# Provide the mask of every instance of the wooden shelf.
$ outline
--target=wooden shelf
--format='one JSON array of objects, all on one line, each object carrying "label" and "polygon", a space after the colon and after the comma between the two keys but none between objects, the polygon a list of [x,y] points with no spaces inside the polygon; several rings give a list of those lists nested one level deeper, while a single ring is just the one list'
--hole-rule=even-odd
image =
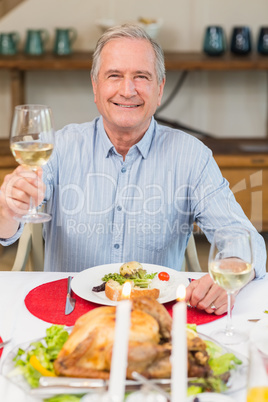
[{"label": "wooden shelf", "polygon": [[[165,62],[167,70],[186,70],[190,71],[207,70],[223,71],[246,70],[268,70],[268,56],[264,56],[254,53],[243,56],[238,56],[228,53],[221,56],[208,56],[204,53],[172,52],[165,52]],[[29,56],[22,53],[12,56],[0,56],[0,69],[14,69],[22,71],[39,70],[87,70],[91,68],[92,62],[92,52],[75,52],[68,56],[57,56],[50,52],[48,52],[41,56]]]},{"label": "wooden shelf", "polygon": [[[264,207],[268,204],[268,140],[242,139],[231,140],[227,139],[204,139],[204,143],[213,151],[216,160],[224,176],[230,182],[231,188],[243,179],[248,183],[246,191],[235,195],[245,212],[258,229],[268,231],[268,209]],[[69,56],[57,56],[48,52],[41,56],[31,57],[22,53],[12,56],[0,56],[0,69],[9,70],[11,79],[11,108],[14,109],[15,105],[25,103],[25,72],[34,70],[47,71],[61,71],[90,70],[92,63],[92,52],[75,52]],[[165,52],[166,71],[268,71],[268,56],[264,56],[254,53],[244,56],[237,56],[229,53],[216,57],[208,56],[202,53]],[[262,171],[262,200],[263,212],[259,208],[260,216],[252,215],[252,194],[256,190],[251,188],[251,176]],[[16,164],[10,152],[8,141],[0,141],[0,172],[2,176],[15,168]]]},{"label": "wooden shelf", "polygon": [[[18,165],[13,156],[10,149],[9,144],[9,140],[7,139],[1,139],[0,142],[0,168],[11,169],[13,170]],[[1,186],[1,182],[0,184]]]},{"label": "wooden shelf", "polygon": [[169,52],[165,53],[166,69],[170,70],[207,71],[213,71],[258,70],[268,70],[268,57],[263,56],[255,53],[245,56],[237,56],[230,53],[227,53],[221,56],[208,56],[203,53],[178,53]]},{"label": "wooden shelf", "polygon": [[245,167],[256,168],[268,168],[268,138],[260,139],[251,139],[245,138],[237,139],[207,138],[202,140],[213,152],[215,158],[220,168],[233,168],[237,167],[241,168]]},{"label": "wooden shelf", "polygon": [[[92,52],[75,52],[68,56],[56,56],[51,52],[47,52],[41,56],[28,56],[21,52],[15,55],[11,56],[0,55],[0,69],[9,70],[11,79],[10,89],[11,93],[11,110],[18,104],[26,103],[25,94],[25,72],[34,70],[43,71],[79,71],[83,70],[90,71],[92,64]],[[166,71],[241,71],[268,70],[268,57],[255,53],[243,56],[238,56],[228,53],[221,56],[208,56],[201,52],[190,53],[186,52],[165,52]]]}]

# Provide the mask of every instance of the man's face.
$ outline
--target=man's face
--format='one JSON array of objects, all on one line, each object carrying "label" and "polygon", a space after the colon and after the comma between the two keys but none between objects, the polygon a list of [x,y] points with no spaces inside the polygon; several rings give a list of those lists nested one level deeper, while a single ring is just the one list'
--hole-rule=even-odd
[{"label": "man's face", "polygon": [[102,50],[100,68],[97,82],[92,82],[94,95],[94,99],[100,113],[103,117],[105,129],[109,133],[114,132],[116,133],[135,132],[137,136],[143,134],[147,129],[150,123],[151,118],[160,102],[163,94],[164,81],[159,85],[157,81],[157,77],[155,67],[155,54],[149,42],[139,39],[134,39],[123,38],[119,39],[115,39],[107,43]]}]

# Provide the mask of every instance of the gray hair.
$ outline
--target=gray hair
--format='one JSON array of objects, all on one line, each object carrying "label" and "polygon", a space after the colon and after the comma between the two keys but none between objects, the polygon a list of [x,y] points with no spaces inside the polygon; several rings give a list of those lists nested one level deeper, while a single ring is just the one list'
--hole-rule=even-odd
[{"label": "gray hair", "polygon": [[95,50],[93,55],[93,59],[91,72],[91,76],[93,81],[97,82],[100,66],[101,60],[101,52],[104,46],[110,41],[114,39],[122,38],[143,39],[148,41],[151,45],[154,51],[156,60],[155,65],[158,83],[159,85],[165,77],[165,71],[164,54],[162,49],[159,44],[148,35],[145,30],[137,25],[131,24],[123,24],[125,25],[116,26],[109,29],[100,37],[96,45]]}]

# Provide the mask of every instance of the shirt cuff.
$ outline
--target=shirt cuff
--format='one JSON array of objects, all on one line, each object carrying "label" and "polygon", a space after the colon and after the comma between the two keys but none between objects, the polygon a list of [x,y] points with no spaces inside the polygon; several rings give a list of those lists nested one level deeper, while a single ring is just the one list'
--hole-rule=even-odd
[{"label": "shirt cuff", "polygon": [[17,231],[12,237],[5,239],[0,238],[0,244],[3,246],[8,246],[14,243],[18,240],[22,233],[24,228],[24,224],[21,224],[20,222],[20,224]]}]

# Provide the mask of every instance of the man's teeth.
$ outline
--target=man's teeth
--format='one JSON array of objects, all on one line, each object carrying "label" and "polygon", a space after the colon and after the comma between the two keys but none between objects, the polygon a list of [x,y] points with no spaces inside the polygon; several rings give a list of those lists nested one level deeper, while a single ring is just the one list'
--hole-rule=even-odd
[{"label": "man's teeth", "polygon": [[135,108],[139,106],[140,105],[128,105],[120,104],[116,103],[117,106],[128,108]]}]

